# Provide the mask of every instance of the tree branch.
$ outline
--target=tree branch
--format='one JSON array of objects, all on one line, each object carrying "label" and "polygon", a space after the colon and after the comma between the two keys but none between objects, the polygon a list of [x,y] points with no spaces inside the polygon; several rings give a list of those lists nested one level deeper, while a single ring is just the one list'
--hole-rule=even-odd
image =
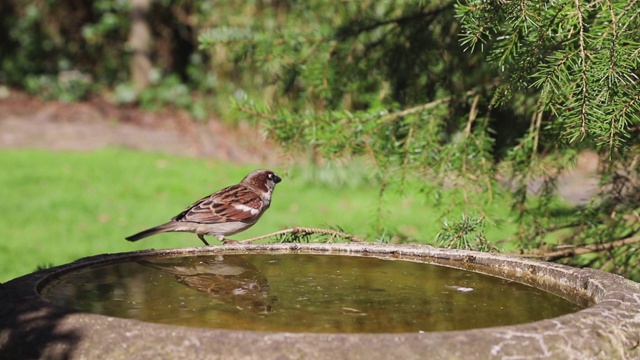
[{"label": "tree branch", "polygon": [[343,238],[352,242],[363,242],[365,241],[352,234],[344,232],[327,229],[302,227],[294,227],[283,230],[239,241],[225,239],[225,243],[232,243],[249,244],[255,241],[287,234],[304,235],[313,235],[311,234],[327,235],[331,236],[328,242],[331,242],[335,238]]},{"label": "tree branch", "polygon": [[586,136],[587,110],[587,77],[587,54],[585,42],[585,36],[584,31],[585,25],[583,21],[583,15],[579,0],[574,0],[577,12],[579,23],[579,39],[581,63],[581,108],[580,112],[581,126],[581,133],[584,138]]},{"label": "tree branch", "polygon": [[589,253],[605,251],[637,243],[640,243],[640,235],[637,235],[626,238],[602,244],[594,244],[572,247],[572,248],[548,252],[543,252],[535,254],[519,254],[518,257],[535,258],[542,259],[548,261],[552,261],[564,258],[568,258]]},{"label": "tree branch", "polygon": [[453,2],[427,12],[419,12],[416,14],[398,17],[390,19],[375,21],[360,27],[354,27],[352,23],[347,23],[347,26],[337,30],[335,38],[339,40],[343,40],[347,38],[357,36],[363,33],[371,31],[379,27],[391,24],[401,24],[418,20],[431,16],[435,16],[442,12],[453,8],[454,6]]}]

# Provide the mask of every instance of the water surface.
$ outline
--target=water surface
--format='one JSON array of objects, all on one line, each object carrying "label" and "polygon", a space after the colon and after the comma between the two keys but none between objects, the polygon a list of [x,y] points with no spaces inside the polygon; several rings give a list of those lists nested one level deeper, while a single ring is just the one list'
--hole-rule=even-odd
[{"label": "water surface", "polygon": [[381,333],[396,332],[422,332],[460,330],[525,323],[555,317],[580,310],[579,306],[547,292],[511,281],[466,271],[421,263],[339,255],[256,254],[252,255],[197,256],[126,262],[86,269],[63,276],[43,290],[43,297],[57,304],[99,314],[166,324],[229,329],[299,332]]}]

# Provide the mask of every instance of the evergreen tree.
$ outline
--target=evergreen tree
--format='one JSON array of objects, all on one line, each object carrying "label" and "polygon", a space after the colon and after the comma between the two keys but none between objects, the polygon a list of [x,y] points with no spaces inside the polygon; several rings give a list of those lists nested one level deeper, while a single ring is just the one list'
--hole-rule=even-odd
[{"label": "evergreen tree", "polygon": [[[312,149],[312,153],[326,158],[368,156],[374,159],[380,174],[382,191],[413,176],[428,180],[428,187],[457,188],[451,201],[465,202],[471,209],[506,190],[515,192],[514,209],[522,215],[518,246],[528,255],[580,265],[595,266],[636,278],[640,276],[637,247],[640,242],[640,136],[640,92],[638,88],[639,54],[638,37],[640,2],[615,0],[588,2],[582,0],[545,2],[515,1],[386,1],[342,2],[312,0],[304,2],[284,2],[274,22],[265,18],[249,27],[216,27],[200,35],[201,47],[228,50],[235,66],[250,70],[255,84],[266,89],[260,102],[257,97],[237,96],[235,108],[262,121],[271,136],[289,149]],[[587,204],[573,210],[563,223],[550,222],[558,174],[572,165],[581,150],[594,150],[600,155],[600,192]],[[468,235],[482,219],[464,217],[459,223],[445,226],[439,236],[447,246],[471,246],[486,249],[486,240],[469,241]],[[568,228],[572,233],[551,249],[544,243],[549,233]],[[533,179],[543,179],[540,192],[532,199],[528,186]]]}]

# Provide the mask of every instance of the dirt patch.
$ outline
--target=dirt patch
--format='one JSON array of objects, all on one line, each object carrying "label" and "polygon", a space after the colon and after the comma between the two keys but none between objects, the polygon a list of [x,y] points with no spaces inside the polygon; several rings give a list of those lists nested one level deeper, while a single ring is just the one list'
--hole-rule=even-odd
[{"label": "dirt patch", "polygon": [[102,99],[96,99],[75,103],[67,103],[56,101],[45,101],[16,92],[12,92],[0,100],[0,148],[29,148],[55,150],[87,151],[110,147],[122,147],[139,150],[195,157],[204,157],[240,163],[273,164],[277,159],[277,147],[267,141],[257,128],[246,124],[231,127],[223,125],[217,118],[211,118],[204,122],[197,122],[185,111],[177,109],[166,109],[156,112],[144,111],[134,107],[123,107],[112,104]]}]

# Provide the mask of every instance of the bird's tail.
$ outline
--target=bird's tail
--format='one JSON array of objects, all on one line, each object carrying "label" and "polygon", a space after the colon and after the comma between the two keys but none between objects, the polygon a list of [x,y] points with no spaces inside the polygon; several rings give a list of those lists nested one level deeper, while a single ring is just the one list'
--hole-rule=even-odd
[{"label": "bird's tail", "polygon": [[145,230],[125,238],[130,241],[137,241],[150,236],[165,232],[171,231],[175,231],[172,223],[170,222]]}]

